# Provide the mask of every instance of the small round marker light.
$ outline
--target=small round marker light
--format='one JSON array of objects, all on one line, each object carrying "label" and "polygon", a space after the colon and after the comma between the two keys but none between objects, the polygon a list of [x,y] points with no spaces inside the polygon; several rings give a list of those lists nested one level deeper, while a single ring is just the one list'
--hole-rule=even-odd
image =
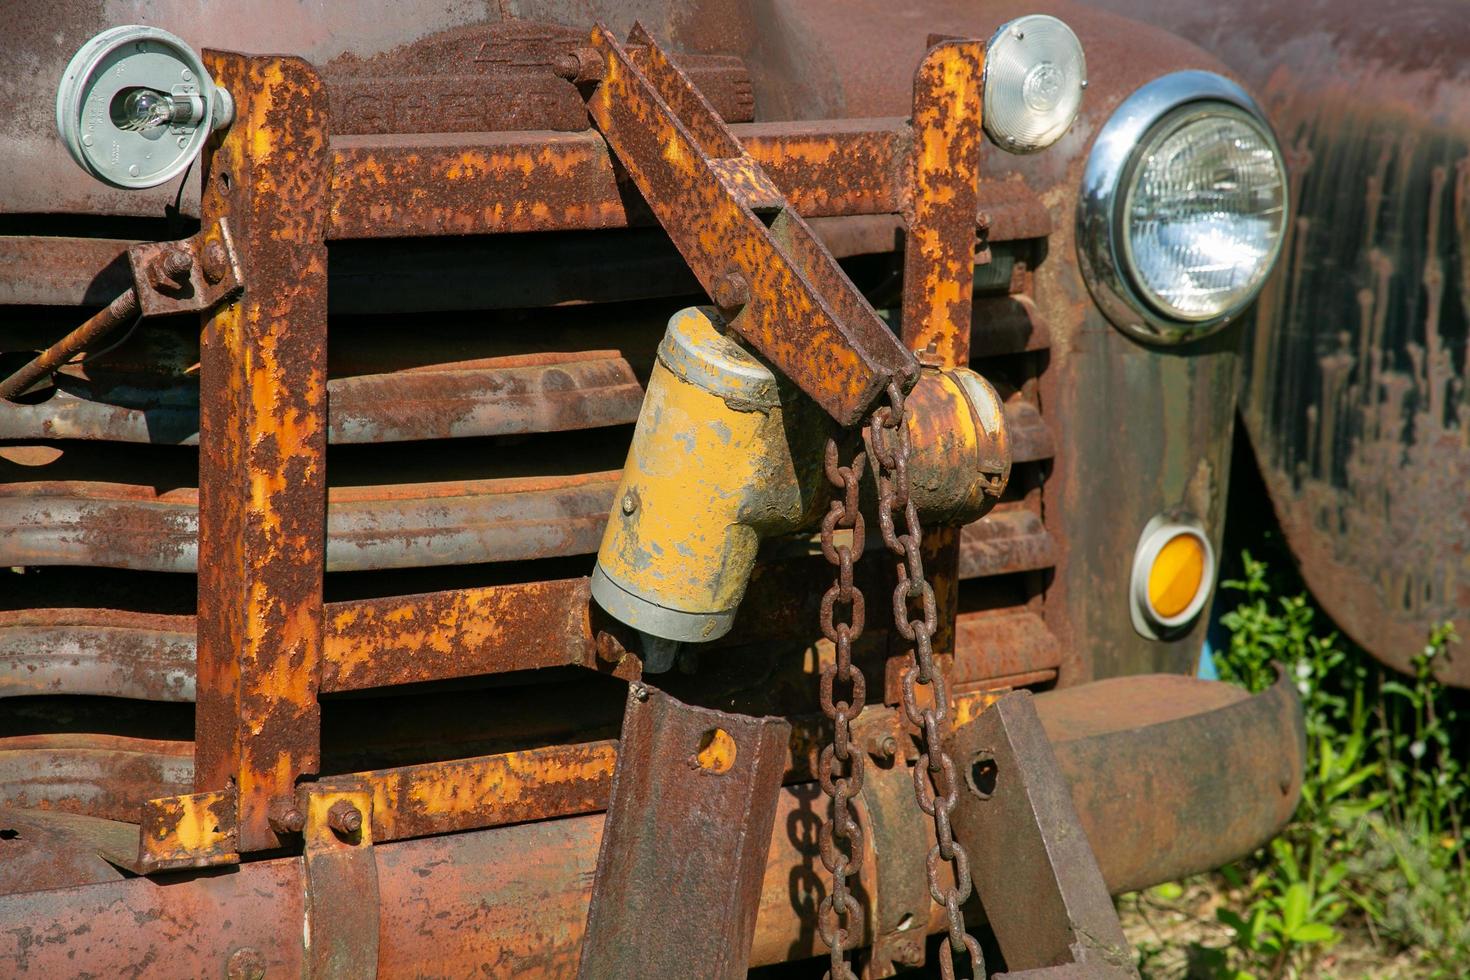
[{"label": "small round marker light", "polygon": [[155,27],[128,25],[105,30],[83,45],[68,64],[57,90],[56,121],[62,139],[76,163],[105,184],[127,189],[143,189],[163,184],[184,171],[200,151],[210,132],[228,125],[233,117],[233,101],[227,91],[213,84],[199,56],[179,37]]},{"label": "small round marker light", "polygon": [[1134,626],[1142,635],[1155,639],[1166,639],[1188,628],[1202,612],[1212,588],[1215,574],[1213,549],[1202,528],[1192,521],[1160,517],[1150,521],[1140,538],[1133,565],[1130,604]]},{"label": "small round marker light", "polygon": [[1087,83],[1085,58],[1079,39],[1063,21],[1048,15],[1027,15],[1008,22],[997,31],[988,44],[984,70],[983,95],[983,127],[988,137],[999,147],[1013,153],[1033,153],[1054,144],[1076,119]]}]

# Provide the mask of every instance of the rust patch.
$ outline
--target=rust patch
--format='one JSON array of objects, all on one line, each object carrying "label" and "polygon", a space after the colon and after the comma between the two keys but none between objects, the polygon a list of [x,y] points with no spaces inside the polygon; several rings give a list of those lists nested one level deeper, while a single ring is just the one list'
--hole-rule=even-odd
[{"label": "rust patch", "polygon": [[327,606],[322,683],[322,691],[349,690],[571,664],[593,665],[595,654],[588,614],[589,600],[587,579],[572,579],[331,604]]},{"label": "rust patch", "polygon": [[326,101],[320,77],[300,59],[210,53],[206,62],[215,79],[235,94],[237,120],[203,164],[205,226],[216,215],[228,217],[246,283],[243,296],[205,320],[201,342],[199,632],[195,786],[201,793],[234,787],[238,794],[240,851],[279,846],[266,814],[273,800],[293,795],[297,778],[316,771],[319,759],[318,663],[322,644],[322,575],[325,539],[326,349],[326,247],[328,168]]}]

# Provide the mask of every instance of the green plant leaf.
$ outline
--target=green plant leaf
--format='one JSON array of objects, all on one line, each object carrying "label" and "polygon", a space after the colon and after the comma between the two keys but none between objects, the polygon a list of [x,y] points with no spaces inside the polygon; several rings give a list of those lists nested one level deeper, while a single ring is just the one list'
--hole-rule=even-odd
[{"label": "green plant leaf", "polygon": [[1298,881],[1288,886],[1282,900],[1282,931],[1289,936],[1294,934],[1305,920],[1310,898],[1306,885]]},{"label": "green plant leaf", "polygon": [[1184,896],[1184,888],[1178,882],[1168,882],[1159,885],[1149,890],[1151,895],[1160,900],[1168,902],[1175,902]]},{"label": "green plant leaf", "polygon": [[1294,942],[1304,944],[1315,944],[1332,942],[1338,938],[1337,931],[1325,924],[1316,922],[1306,922],[1293,929],[1290,934],[1290,939]]}]

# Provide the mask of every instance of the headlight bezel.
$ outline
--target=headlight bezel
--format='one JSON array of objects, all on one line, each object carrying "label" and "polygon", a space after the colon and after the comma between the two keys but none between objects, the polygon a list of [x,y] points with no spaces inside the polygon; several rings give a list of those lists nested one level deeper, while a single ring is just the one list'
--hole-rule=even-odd
[{"label": "headlight bezel", "polygon": [[[1120,104],[1100,130],[1088,158],[1079,195],[1077,232],[1080,270],[1094,299],[1107,318],[1130,337],[1154,344],[1176,345],[1209,337],[1237,319],[1256,298],[1282,252],[1290,206],[1284,159],[1272,128],[1255,101],[1236,83],[1210,71],[1190,70],[1163,75],[1139,88]],[[1267,271],[1241,299],[1220,314],[1185,320],[1162,312],[1135,284],[1134,271],[1128,264],[1123,212],[1141,154],[1159,125],[1189,110],[1196,119],[1213,105],[1226,114],[1239,113],[1256,126],[1270,148],[1282,174],[1283,227],[1265,261]]]}]

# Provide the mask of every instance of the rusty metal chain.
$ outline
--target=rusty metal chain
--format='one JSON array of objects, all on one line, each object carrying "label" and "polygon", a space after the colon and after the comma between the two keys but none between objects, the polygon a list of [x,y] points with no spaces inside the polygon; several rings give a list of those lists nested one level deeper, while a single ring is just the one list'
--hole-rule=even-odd
[{"label": "rusty metal chain", "polygon": [[[919,808],[933,818],[937,842],[927,855],[926,868],[931,897],[946,911],[949,929],[940,953],[940,973],[947,980],[955,978],[954,960],[961,945],[968,953],[973,977],[985,977],[983,958],[978,942],[966,931],[961,905],[973,890],[967,854],[953,836],[950,817],[958,801],[958,782],[954,763],[943,747],[943,727],[950,709],[943,675],[933,660],[932,638],[938,624],[935,593],[926,579],[921,552],[922,532],[916,506],[910,497],[907,466],[911,449],[903,393],[895,381],[887,389],[889,404],[875,410],[864,435],[878,487],[878,519],[885,546],[900,559],[896,564],[897,581],[892,598],[895,630],[914,646],[914,661],[902,674],[902,703],[907,719],[922,733],[923,749],[912,771]],[[943,887],[939,876],[942,861],[952,864],[953,882]],[[927,702],[921,706],[918,687],[929,687]],[[894,514],[903,514],[903,533],[897,533]],[[915,619],[910,610],[917,601],[919,615]]]},{"label": "rusty metal chain", "polygon": [[[821,526],[821,550],[836,571],[835,580],[820,602],[820,625],[823,636],[836,646],[835,662],[825,665],[820,674],[820,703],[834,730],[833,741],[822,749],[818,765],[820,785],[831,801],[832,818],[823,822],[819,835],[820,858],[831,876],[832,888],[818,906],[818,932],[830,950],[829,980],[857,980],[845,956],[854,923],[862,909],[848,887],[848,878],[857,873],[863,861],[863,838],[853,802],[863,787],[865,756],[853,742],[849,725],[865,706],[865,677],[852,663],[852,646],[862,634],[865,617],[864,595],[853,584],[854,556],[862,557],[866,528],[859,506],[859,492],[867,455],[859,451],[848,465],[840,465],[836,440],[827,440],[824,469],[836,492]],[[835,531],[851,528],[851,544],[835,544]],[[834,614],[839,604],[847,609],[849,622],[834,622]],[[835,687],[840,683],[847,693],[839,695]]]}]

